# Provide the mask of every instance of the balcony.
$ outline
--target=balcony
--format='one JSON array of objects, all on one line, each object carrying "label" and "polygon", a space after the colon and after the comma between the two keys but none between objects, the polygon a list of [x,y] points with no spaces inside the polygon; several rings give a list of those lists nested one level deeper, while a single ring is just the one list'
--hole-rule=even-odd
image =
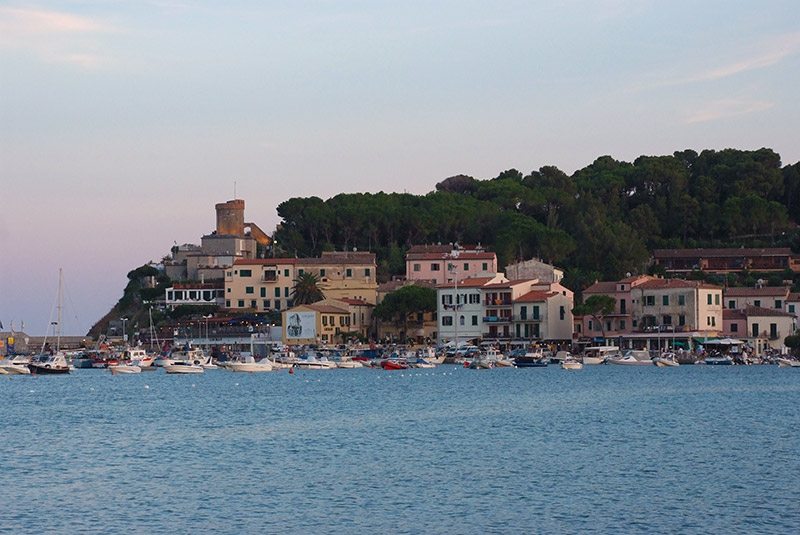
[{"label": "balcony", "polygon": [[483,323],[509,323],[513,320],[513,316],[483,316]]},{"label": "balcony", "polygon": [[482,305],[486,307],[501,306],[512,306],[512,299],[486,299]]}]

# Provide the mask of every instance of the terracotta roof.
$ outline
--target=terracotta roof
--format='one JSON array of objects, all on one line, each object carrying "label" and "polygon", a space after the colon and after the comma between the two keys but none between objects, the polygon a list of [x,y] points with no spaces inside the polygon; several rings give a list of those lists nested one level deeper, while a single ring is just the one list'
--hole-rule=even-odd
[{"label": "terracotta roof", "polygon": [[800,293],[790,293],[787,299],[787,300],[792,301],[800,301]]},{"label": "terracotta roof", "polygon": [[487,289],[497,289],[510,288],[517,285],[527,283],[533,283],[538,282],[538,278],[530,278],[528,279],[521,279],[495,283],[489,284],[484,287]]},{"label": "terracotta roof", "polygon": [[[468,278],[458,281],[458,288],[467,287],[481,287],[486,286],[487,283],[496,277],[471,277],[473,278]],[[452,281],[447,283],[436,285],[436,288],[452,288],[456,285]]]},{"label": "terracotta roof", "polygon": [[432,288],[436,288],[436,282],[428,280],[415,280],[396,280],[388,281],[379,285],[376,290],[377,292],[384,293],[388,293],[399,289],[406,286],[418,286]]},{"label": "terracotta roof", "polygon": [[722,286],[708,284],[701,281],[692,281],[681,279],[655,279],[636,286],[637,289],[668,289],[681,288],[714,289],[723,289]]},{"label": "terracotta roof", "polygon": [[[441,254],[446,253],[451,253],[454,248],[453,245],[447,244],[442,245],[442,244],[431,245],[426,244],[426,245],[412,245],[407,252],[407,254],[428,253],[437,253]],[[464,251],[475,252],[483,249],[483,246],[467,245],[465,246],[459,246],[459,251],[466,252]]]},{"label": "terracotta roof", "polygon": [[735,257],[758,256],[791,256],[791,249],[787,247],[785,248],[723,248],[691,249],[655,249],[652,255],[656,258],[684,258],[707,257]]},{"label": "terracotta roof", "polygon": [[612,281],[607,281],[603,282],[596,282],[592,285],[584,290],[583,291],[584,294],[589,293],[598,294],[602,294],[615,293],[617,283]]},{"label": "terracotta roof", "polygon": [[[337,314],[350,314],[347,310],[331,305],[321,304],[315,304],[302,305],[298,305],[298,307],[308,308],[315,311],[322,313]],[[289,309],[290,311],[294,309]]]},{"label": "terracotta roof", "polygon": [[343,302],[349,305],[358,306],[375,306],[365,301],[360,299],[342,298],[338,298],[335,300]]},{"label": "terracotta roof", "polygon": [[445,260],[449,261],[472,260],[492,260],[496,258],[495,253],[481,252],[460,252],[457,258],[453,257],[449,254],[431,253],[409,253],[406,254],[406,260]]},{"label": "terracotta roof", "polygon": [[723,320],[743,320],[747,318],[743,310],[739,309],[723,309]]},{"label": "terracotta roof", "polygon": [[275,258],[271,259],[238,259],[234,261],[234,266],[245,265],[259,265],[263,266],[276,265],[290,265],[297,264],[299,260],[296,258]]},{"label": "terracotta roof", "polygon": [[538,291],[534,290],[527,293],[513,300],[515,302],[540,302],[545,301],[551,297],[558,295],[558,292]]},{"label": "terracotta roof", "polygon": [[779,296],[788,295],[790,287],[763,287],[759,288],[749,287],[735,287],[731,288],[726,288],[725,293],[726,297],[738,297],[761,296]]},{"label": "terracotta roof", "polygon": [[748,305],[745,310],[746,315],[749,317],[755,316],[778,317],[794,317],[794,315],[781,310],[759,307]]}]

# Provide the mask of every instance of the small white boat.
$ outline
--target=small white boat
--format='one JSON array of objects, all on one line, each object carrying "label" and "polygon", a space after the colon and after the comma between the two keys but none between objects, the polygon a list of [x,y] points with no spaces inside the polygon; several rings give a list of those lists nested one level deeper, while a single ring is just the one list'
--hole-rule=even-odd
[{"label": "small white boat", "polygon": [[255,361],[252,356],[247,356],[244,362],[240,361],[229,362],[226,367],[234,372],[247,372],[251,373],[260,372],[266,372],[273,371],[274,368],[272,363],[269,359],[265,358],[259,361]]},{"label": "small white boat", "polygon": [[336,367],[336,364],[325,357],[317,357],[313,355],[299,358],[295,363],[295,366],[302,369],[332,369]]},{"label": "small white boat", "polygon": [[204,373],[204,369],[201,365],[183,361],[178,361],[171,364],[165,364],[163,367],[168,374],[193,374]]},{"label": "small white boat", "polygon": [[658,357],[653,360],[654,364],[659,367],[676,367],[680,365],[675,354],[673,353],[664,353]]},{"label": "small white boat", "polygon": [[128,364],[124,364],[108,366],[112,374],[136,374],[142,372],[142,368],[136,363],[132,363]]},{"label": "small white boat", "polygon": [[653,366],[653,361],[648,350],[629,350],[622,356],[608,359],[608,364],[636,366]]},{"label": "small white boat", "polygon": [[430,362],[425,359],[420,357],[421,358],[415,359],[417,360],[412,363],[411,362],[411,366],[415,368],[435,368],[437,364]]},{"label": "small white boat", "polygon": [[347,359],[343,359],[335,362],[337,367],[340,368],[349,369],[362,368],[363,364],[359,361],[355,361],[349,358]]},{"label": "small white boat", "polygon": [[585,365],[596,365],[601,364],[613,358],[620,356],[620,351],[618,346],[594,346],[592,347],[587,347],[582,358],[582,363]]},{"label": "small white boat", "polygon": [[575,358],[568,358],[562,359],[560,364],[562,369],[573,370],[579,370],[583,368],[583,363]]},{"label": "small white boat", "polygon": [[12,359],[5,359],[0,362],[0,374],[11,375],[29,375],[31,372],[29,367],[30,357],[21,355],[17,355]]},{"label": "small white boat", "polygon": [[777,361],[779,367],[800,367],[800,361],[795,359],[787,358],[778,358]]}]

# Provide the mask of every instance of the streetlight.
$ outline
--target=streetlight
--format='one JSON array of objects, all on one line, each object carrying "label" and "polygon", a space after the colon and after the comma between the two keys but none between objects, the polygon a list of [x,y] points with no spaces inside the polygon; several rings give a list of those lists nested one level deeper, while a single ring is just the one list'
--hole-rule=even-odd
[{"label": "streetlight", "polygon": [[123,342],[127,342],[126,322],[130,319],[126,318],[128,317],[119,318],[121,322],[122,320]]}]

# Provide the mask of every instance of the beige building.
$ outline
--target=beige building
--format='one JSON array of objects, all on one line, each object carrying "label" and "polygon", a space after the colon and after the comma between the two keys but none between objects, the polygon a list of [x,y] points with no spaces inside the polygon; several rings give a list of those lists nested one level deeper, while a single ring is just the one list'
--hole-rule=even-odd
[{"label": "beige building", "polygon": [[235,261],[232,267],[226,270],[225,283],[225,308],[233,310],[245,310],[253,312],[281,311],[292,307],[292,291],[296,279],[304,273],[314,273],[319,279],[319,287],[327,299],[350,299],[375,305],[377,285],[375,255],[371,253],[352,253],[330,252],[324,254],[319,258],[240,259]]},{"label": "beige building", "polygon": [[574,298],[573,292],[558,283],[538,283],[531,286],[529,291],[513,300],[514,335],[516,339],[529,340],[566,341],[572,339],[573,317],[572,311]]},{"label": "beige building", "polygon": [[[411,339],[417,343],[423,343],[427,340],[437,340],[438,329],[437,324],[437,312],[429,312],[425,313],[410,313],[407,319],[408,332],[403,332],[404,326],[392,322],[376,321],[377,333],[377,339],[382,340],[390,339],[399,340],[404,338]],[[414,285],[427,287],[435,290],[435,284],[429,281],[393,280],[377,286],[377,305],[382,302],[385,296],[405,286]]]},{"label": "beige building", "polygon": [[341,334],[351,331],[349,307],[344,303],[340,305],[319,303],[294,307],[282,313],[282,330],[283,342],[288,345],[331,344],[343,342]]},{"label": "beige building", "polygon": [[632,330],[641,332],[692,331],[721,332],[723,328],[722,305],[722,287],[708,284],[703,282],[678,279],[656,279],[631,287]]},{"label": "beige building", "polygon": [[724,289],[724,303],[726,308],[731,309],[743,309],[748,306],[760,307],[777,310],[784,310],[790,295],[790,287],[736,287]]}]

